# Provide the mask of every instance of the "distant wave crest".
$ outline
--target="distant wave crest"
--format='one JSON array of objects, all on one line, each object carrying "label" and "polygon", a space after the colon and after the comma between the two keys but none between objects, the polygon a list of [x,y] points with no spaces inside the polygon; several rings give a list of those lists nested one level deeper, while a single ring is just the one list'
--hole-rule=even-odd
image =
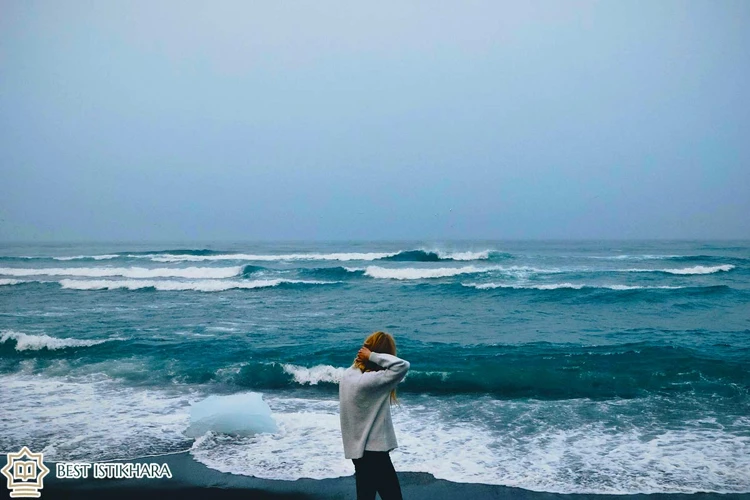
[{"label": "distant wave crest", "polygon": [[56,350],[74,347],[87,347],[102,344],[110,339],[100,340],[85,340],[66,338],[57,338],[42,334],[40,335],[33,335],[6,329],[0,336],[0,343],[4,343],[10,341],[15,341],[15,349],[18,351],[47,349],[50,350]]},{"label": "distant wave crest", "polygon": [[490,259],[492,255],[500,257],[508,257],[508,255],[487,250],[477,251],[451,251],[417,249],[388,252],[343,252],[321,253],[256,254],[206,251],[172,251],[141,253],[132,253],[125,256],[133,258],[147,258],[155,262],[172,263],[177,262],[220,261],[224,260],[243,261],[368,261],[382,260],[426,262],[451,261],[469,261]]},{"label": "distant wave crest", "polygon": [[16,285],[24,283],[28,282],[27,281],[14,279],[0,279],[0,286],[12,285]]},{"label": "distant wave crest", "polygon": [[408,280],[438,278],[449,277],[465,274],[483,273],[494,269],[489,267],[482,268],[474,266],[470,266],[445,268],[387,268],[376,266],[369,266],[365,269],[364,274],[372,278],[385,279]]},{"label": "distant wave crest", "polygon": [[656,289],[676,289],[687,288],[683,286],[642,286],[620,285],[616,284],[608,285],[593,285],[567,282],[565,283],[539,284],[518,284],[496,283],[462,283],[463,286],[479,289],[495,289],[499,288],[520,289],[547,290],[568,289],[580,290],[585,288],[596,289],[604,289],[624,291],[631,290]]},{"label": "distant wave crest", "polygon": [[390,253],[379,253],[371,252],[369,253],[306,253],[284,254],[256,254],[230,253],[206,255],[180,254],[156,254],[134,255],[132,256],[137,257],[149,258],[153,261],[167,263],[190,261],[218,261],[227,260],[250,261],[326,261],[330,260],[341,261],[348,261],[361,260],[368,261],[380,259],[393,255]]},{"label": "distant wave crest", "polygon": [[[540,269],[524,266],[513,266],[509,267],[497,266],[484,266],[480,267],[471,265],[472,266],[429,268],[389,268],[377,266],[369,266],[363,269],[365,275],[373,278],[384,279],[409,280],[428,279],[450,277],[467,274],[475,274],[491,272],[500,272],[512,275],[526,275],[536,273],[556,273],[561,271],[554,269]],[[351,272],[360,271],[358,268],[346,268]]]},{"label": "distant wave crest", "polygon": [[78,260],[108,260],[115,259],[121,256],[118,254],[105,254],[103,255],[95,255],[89,256],[85,255],[62,257],[52,257],[53,260],[65,261]]},{"label": "distant wave crest", "polygon": [[138,279],[143,278],[162,278],[217,279],[234,277],[242,272],[242,266],[235,267],[199,267],[177,268],[158,268],[154,269],[139,267],[120,268],[98,267],[88,268],[84,267],[60,268],[0,268],[0,274],[4,275],[21,277],[28,276],[58,276],[97,277],[121,277]]},{"label": "distant wave crest", "polygon": [[64,279],[59,282],[63,288],[77,290],[114,290],[118,289],[137,290],[144,290],[151,289],[161,291],[189,291],[216,292],[234,289],[251,289],[275,287],[282,285],[315,285],[332,284],[336,282],[278,279],[245,281],[235,280],[200,280],[184,281],[162,280],[82,280]]},{"label": "distant wave crest", "polygon": [[687,268],[667,269],[627,269],[626,272],[658,272],[679,275],[694,275],[711,274],[721,272],[728,272],[735,268],[735,266],[730,264],[723,264],[725,265],[711,266],[696,266]]},{"label": "distant wave crest", "polygon": [[438,250],[428,250],[421,249],[413,250],[401,251],[378,260],[399,261],[430,262],[449,261],[463,261],[486,260],[490,258],[491,250],[477,251],[449,252]]}]

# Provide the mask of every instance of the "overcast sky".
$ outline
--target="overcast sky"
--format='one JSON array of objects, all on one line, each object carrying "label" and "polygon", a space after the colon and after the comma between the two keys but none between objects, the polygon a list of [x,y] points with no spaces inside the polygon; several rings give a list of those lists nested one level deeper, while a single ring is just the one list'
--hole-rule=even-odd
[{"label": "overcast sky", "polygon": [[0,1],[0,240],[181,240],[541,238],[750,238],[750,1],[718,1],[488,2],[166,1]]}]

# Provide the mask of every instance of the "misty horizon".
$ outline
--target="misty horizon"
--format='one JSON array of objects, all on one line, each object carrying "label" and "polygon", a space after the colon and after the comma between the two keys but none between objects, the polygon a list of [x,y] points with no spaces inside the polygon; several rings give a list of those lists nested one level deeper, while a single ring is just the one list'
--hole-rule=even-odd
[{"label": "misty horizon", "polygon": [[241,2],[111,2],[107,4],[3,2],[0,24],[0,242],[169,241],[341,241],[736,240],[750,237],[750,103],[747,95],[750,6],[747,2],[566,2],[385,3],[376,6],[305,2],[251,5]]}]

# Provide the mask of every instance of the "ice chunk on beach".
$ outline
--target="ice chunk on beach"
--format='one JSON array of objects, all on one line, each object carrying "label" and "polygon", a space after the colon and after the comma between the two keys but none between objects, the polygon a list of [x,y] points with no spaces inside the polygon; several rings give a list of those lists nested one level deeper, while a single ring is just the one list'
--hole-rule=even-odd
[{"label": "ice chunk on beach", "polygon": [[263,400],[261,394],[252,392],[222,396],[213,395],[191,406],[190,415],[190,425],[185,433],[189,437],[199,437],[209,431],[226,434],[248,436],[260,433],[274,433],[279,430],[271,414],[270,407]]}]

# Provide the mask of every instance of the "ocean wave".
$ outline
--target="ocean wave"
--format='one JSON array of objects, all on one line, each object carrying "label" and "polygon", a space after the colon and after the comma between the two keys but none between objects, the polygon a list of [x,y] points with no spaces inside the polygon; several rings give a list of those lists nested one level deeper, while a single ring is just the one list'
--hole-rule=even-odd
[{"label": "ocean wave", "polygon": [[[746,492],[750,487],[750,481],[744,472],[750,464],[745,448],[750,444],[744,425],[734,428],[718,427],[691,420],[665,426],[654,409],[664,402],[657,399],[615,401],[567,400],[553,404],[531,400],[513,403],[485,399],[466,403],[448,402],[435,397],[427,405],[405,399],[405,403],[393,411],[393,421],[399,432],[399,447],[390,453],[399,470],[429,473],[438,478],[463,483],[495,484],[536,491],[566,494],[630,494],[645,493]],[[209,433],[195,441],[190,452],[197,461],[222,472],[276,480],[321,479],[353,475],[353,464],[342,457],[338,402],[265,396],[280,432],[241,437]],[[647,424],[635,428],[628,417],[635,414]],[[472,418],[450,418],[450,413]]]},{"label": "ocean wave", "polygon": [[12,285],[16,285],[24,283],[25,283],[29,282],[24,280],[10,279],[0,279],[0,286]]},{"label": "ocean wave", "polygon": [[586,256],[586,258],[601,260],[632,260],[636,261],[647,260],[660,260],[673,259],[679,257],[683,257],[678,255],[661,255],[653,254],[635,255],[622,254],[618,255],[598,256]]},{"label": "ocean wave", "polygon": [[512,266],[508,267],[500,266],[485,266],[481,267],[475,266],[428,268],[388,268],[377,266],[369,266],[363,269],[359,268],[347,268],[349,272],[364,271],[364,275],[374,278],[382,279],[413,280],[451,277],[466,274],[477,274],[491,272],[499,272],[514,276],[527,276],[531,274],[552,274],[562,272],[558,269],[542,269],[526,266]]},{"label": "ocean wave", "polygon": [[80,260],[109,260],[118,258],[121,256],[118,254],[106,254],[102,255],[90,255],[92,256],[84,255],[73,256],[57,257],[52,257],[53,260],[65,261]]},{"label": "ocean wave", "polygon": [[711,266],[696,266],[687,268],[667,269],[628,269],[623,272],[636,272],[641,273],[652,272],[656,272],[679,275],[696,275],[711,274],[721,272],[728,272],[735,268],[735,266],[730,264],[723,264],[725,265]]},{"label": "ocean wave", "polygon": [[464,261],[485,260],[489,259],[492,251],[488,250],[480,251],[466,251],[446,252],[437,250],[437,253],[440,258],[444,260]]},{"label": "ocean wave", "polygon": [[264,271],[267,269],[265,268],[260,266],[250,265],[246,265],[241,267],[241,274],[243,277],[247,277],[253,274]]},{"label": "ocean wave", "polygon": [[[532,398],[550,400],[577,398],[605,399],[642,397],[647,394],[672,394],[684,392],[733,397],[746,395],[750,377],[741,363],[710,358],[686,348],[640,344],[578,347],[547,345],[542,343],[517,346],[432,346],[428,359],[415,352],[411,365],[421,367],[411,371],[399,387],[400,391],[419,394],[482,394],[504,399]],[[325,364],[305,366],[290,363],[265,361],[244,363],[240,367],[220,369],[216,374],[216,380],[240,387],[263,391],[315,386],[322,391],[334,390],[346,368]],[[431,362],[432,357],[443,362]]]},{"label": "ocean wave", "polygon": [[301,275],[338,280],[344,280],[351,279],[353,275],[362,276],[365,268],[360,268],[337,266],[331,267],[320,267],[308,269],[302,269],[299,271]]},{"label": "ocean wave", "polygon": [[83,290],[114,290],[118,289],[137,290],[152,289],[160,291],[190,291],[213,292],[225,291],[233,289],[248,289],[267,288],[288,285],[318,285],[333,284],[337,282],[302,280],[280,279],[254,280],[250,281],[228,280],[216,280],[208,279],[188,281],[156,280],[82,280],[64,279],[59,282],[64,289]]},{"label": "ocean wave", "polygon": [[18,449],[23,444],[44,453],[46,459],[57,461],[106,461],[182,451],[191,446],[192,440],[185,437],[184,432],[189,423],[189,406],[193,395],[143,388],[128,387],[108,380],[94,381],[89,379],[73,382],[64,377],[49,377],[23,373],[3,376],[0,380],[4,401],[13,401],[3,409],[3,430],[0,434],[0,450]]},{"label": "ocean wave", "polygon": [[378,260],[399,261],[431,262],[448,261],[463,261],[486,260],[490,258],[491,250],[477,251],[449,252],[438,250],[429,250],[419,249],[417,250],[409,250],[401,251],[392,255],[380,259]]},{"label": "ocean wave", "polygon": [[10,341],[15,341],[15,350],[19,351],[48,349],[49,350],[56,350],[74,347],[87,347],[97,345],[115,339],[93,340],[86,340],[66,338],[57,338],[48,336],[43,334],[37,335],[27,334],[11,330],[4,330],[0,336],[0,343],[4,343]]},{"label": "ocean wave", "polygon": [[193,262],[198,261],[219,261],[228,260],[251,261],[367,261],[377,260],[394,255],[396,253],[380,253],[374,252],[362,253],[353,252],[349,253],[303,253],[281,254],[255,254],[233,253],[209,255],[177,254],[158,254],[132,255],[132,257],[147,258],[155,262],[170,263],[189,261]]},{"label": "ocean wave", "polygon": [[365,275],[373,278],[382,279],[411,280],[450,277],[465,274],[473,274],[486,272],[499,269],[500,268],[471,266],[443,268],[387,268],[376,266],[367,266],[364,271]]},{"label": "ocean wave", "polygon": [[587,258],[601,260],[632,261],[663,260],[676,262],[707,261],[712,261],[732,259],[741,261],[748,260],[743,258],[701,254],[682,255],[674,254],[642,254],[633,255],[623,254],[621,255],[599,256],[587,256]]},{"label": "ocean wave", "polygon": [[607,285],[595,285],[575,283],[530,284],[487,283],[462,283],[462,286],[474,288],[482,290],[504,288],[526,290],[524,289],[543,290],[574,289],[574,290],[589,289],[606,289],[620,291],[657,289],[677,289],[688,288],[684,286],[654,286],[622,285],[617,284]]},{"label": "ocean wave", "polygon": [[119,268],[100,267],[90,268],[0,268],[0,274],[4,275],[21,277],[28,276],[55,276],[100,277],[122,277],[139,279],[144,278],[178,278],[201,279],[218,279],[235,277],[244,270],[240,265],[235,267],[198,267],[176,268],[155,268],[157,269],[139,267]]},{"label": "ocean wave", "polygon": [[489,394],[503,399],[532,398],[553,400],[575,398],[603,399],[616,397],[627,398],[642,397],[647,394],[674,394],[678,392],[700,393],[730,397],[746,396],[750,377],[741,363],[708,358],[689,349],[666,346],[640,345],[595,346],[572,349],[541,345],[466,347],[454,355],[464,361],[444,365],[439,372],[413,371],[399,387],[406,392],[442,394]]},{"label": "ocean wave", "polygon": [[398,261],[433,262],[444,261],[469,261],[490,259],[491,255],[507,256],[507,254],[496,253],[490,250],[476,251],[450,251],[417,249],[388,252],[343,252],[321,253],[257,254],[223,252],[195,253],[156,252],[126,255],[133,258],[147,258],[156,262],[213,261],[229,260],[252,261],[373,261],[379,260]]},{"label": "ocean wave", "polygon": [[292,376],[295,383],[302,385],[316,385],[322,382],[337,384],[339,383],[346,369],[339,367],[334,367],[330,365],[319,365],[311,367],[307,367],[290,364],[282,364],[283,371]]},{"label": "ocean wave", "polygon": [[186,249],[171,249],[151,251],[129,252],[130,256],[150,256],[155,254],[178,255],[193,255],[197,256],[218,255],[226,253],[226,251],[206,249]]}]

